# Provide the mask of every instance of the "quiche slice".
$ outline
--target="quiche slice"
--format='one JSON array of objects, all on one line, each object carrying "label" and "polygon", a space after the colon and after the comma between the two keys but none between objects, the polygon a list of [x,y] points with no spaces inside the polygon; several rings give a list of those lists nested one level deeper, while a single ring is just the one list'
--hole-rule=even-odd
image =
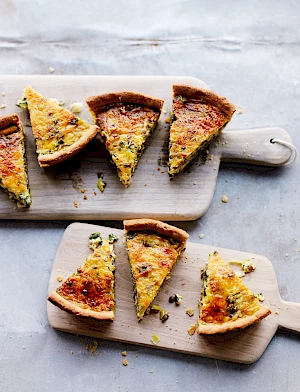
[{"label": "quiche slice", "polygon": [[87,99],[87,103],[94,118],[96,123],[100,128],[101,134],[112,162],[116,169],[120,180],[127,188],[132,180],[132,176],[135,170],[139,160],[145,148],[145,143],[155,128],[161,112],[164,101],[160,99],[147,96],[139,93],[129,92],[117,92],[91,97]]},{"label": "quiche slice", "polygon": [[142,319],[146,311],[158,293],[160,288],[169,275],[173,267],[179,258],[186,245],[188,234],[184,231],[180,229],[162,222],[150,219],[135,219],[133,220],[125,220],[124,225],[128,255],[132,273],[134,289],[134,296],[138,321]]},{"label": "quiche slice", "polygon": [[172,121],[169,138],[169,175],[172,177],[183,170],[197,155],[199,151],[204,149],[213,139],[219,135],[222,130],[230,120],[236,109],[227,99],[218,95],[214,92],[206,89],[202,89],[184,85],[173,85]]},{"label": "quiche slice", "polygon": [[26,102],[29,111],[33,134],[35,138],[39,165],[43,167],[51,166],[66,160],[80,151],[97,135],[98,127],[94,125],[91,126],[68,110],[60,106],[52,100],[47,100],[30,86],[26,86],[24,90],[22,102]]},{"label": "quiche slice", "polygon": [[242,329],[259,321],[267,316],[271,313],[270,309],[263,307],[252,291],[249,290],[240,277],[238,277],[232,269],[224,262],[217,252],[209,254],[209,260],[206,267],[202,273],[203,285],[201,293],[201,299],[199,303],[200,313],[198,331],[199,334],[208,334],[223,333],[238,329]]},{"label": "quiche slice", "polygon": [[8,193],[10,198],[14,199],[17,203],[19,207],[26,207],[30,206],[31,202],[27,171],[27,164],[25,150],[25,137],[21,121],[17,114],[11,114],[11,115],[0,117],[0,186]]},{"label": "quiche slice", "polygon": [[101,320],[113,320],[115,312],[115,280],[114,276],[115,268],[115,255],[113,247],[114,239],[102,239],[100,233],[93,233],[90,237],[90,248],[94,250],[92,254],[88,257],[82,266],[78,268],[76,272],[65,281],[47,298],[50,302],[62,309],[77,316],[88,317]]}]

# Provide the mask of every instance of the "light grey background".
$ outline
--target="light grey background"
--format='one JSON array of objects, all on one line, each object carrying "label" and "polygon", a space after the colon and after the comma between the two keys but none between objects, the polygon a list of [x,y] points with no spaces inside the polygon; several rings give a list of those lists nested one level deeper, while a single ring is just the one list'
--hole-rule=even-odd
[{"label": "light grey background", "polygon": [[[243,115],[236,114],[230,127],[241,129],[276,125],[285,128],[291,135],[296,146],[300,147],[299,119],[300,71],[300,3],[292,0],[282,2],[266,1],[204,1],[164,0],[158,1],[118,0],[114,1],[0,0],[0,74],[49,74],[49,67],[55,67],[55,74],[187,75],[201,78],[213,89],[243,108]],[[278,331],[260,361],[249,366],[148,349],[100,340],[97,356],[91,356],[85,346],[93,340],[69,335],[52,330],[48,325],[45,300],[50,272],[60,238],[69,222],[15,222],[0,221],[0,390],[29,392],[86,390],[91,391],[111,390],[116,391],[241,391],[300,391],[300,336]],[[205,216],[194,222],[177,224],[190,232],[190,241],[262,254],[272,261],[277,274],[281,294],[284,300],[299,302],[300,254],[299,218],[300,214],[300,159],[292,165],[277,169],[230,164],[222,165],[213,202]],[[128,367],[122,366],[122,350],[128,350]],[[229,196],[229,204],[220,203],[222,194]],[[205,237],[200,241],[198,233],[204,233]],[[120,223],[107,222],[121,228]]]}]

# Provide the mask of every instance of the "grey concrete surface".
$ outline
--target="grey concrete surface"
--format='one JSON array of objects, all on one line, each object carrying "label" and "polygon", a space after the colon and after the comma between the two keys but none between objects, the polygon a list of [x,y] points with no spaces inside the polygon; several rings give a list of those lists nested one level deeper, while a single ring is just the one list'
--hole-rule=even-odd
[{"label": "grey concrete surface", "polygon": [[[290,133],[296,146],[300,147],[300,2],[292,0],[282,2],[266,1],[204,1],[164,0],[158,1],[118,0],[114,1],[0,0],[0,74],[49,74],[49,67],[55,67],[55,74],[187,75],[201,78],[212,88],[243,108],[243,115],[236,114],[231,126],[234,130],[274,125],[283,127]],[[69,335],[52,330],[47,321],[46,308],[47,285],[56,250],[64,230],[70,222],[22,222],[1,220],[0,225],[0,392],[92,391],[235,391],[281,391],[296,392],[300,390],[300,336],[285,332],[278,332],[259,361],[247,366],[100,340],[96,357],[85,348],[93,339]],[[222,164],[213,201],[207,213],[197,221],[177,224],[189,231],[191,241],[263,254],[271,260],[276,271],[281,294],[284,300],[299,302],[300,250],[300,159],[292,165],[276,169],[230,164]],[[122,366],[122,350],[128,350],[128,367]],[[222,193],[230,197],[227,204],[221,203]],[[121,223],[105,222],[120,227]],[[205,233],[201,241],[198,233]]]}]

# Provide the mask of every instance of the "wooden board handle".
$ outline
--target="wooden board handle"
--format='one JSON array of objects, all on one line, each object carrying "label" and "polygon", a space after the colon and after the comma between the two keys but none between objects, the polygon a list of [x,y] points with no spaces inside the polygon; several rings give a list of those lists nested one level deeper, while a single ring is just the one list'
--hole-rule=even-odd
[{"label": "wooden board handle", "polygon": [[278,311],[278,316],[279,320],[278,321],[279,327],[285,329],[300,333],[300,305],[299,303],[287,302],[282,300],[281,303],[280,309]]},{"label": "wooden board handle", "polygon": [[280,166],[288,162],[293,152],[287,147],[277,143],[271,144],[270,139],[279,139],[291,143],[292,141],[288,133],[282,128],[275,127],[273,128],[264,128],[248,130],[234,131],[224,131],[221,135],[220,139],[222,146],[221,155],[221,159],[225,161],[235,161],[246,162],[254,164],[269,166]]}]

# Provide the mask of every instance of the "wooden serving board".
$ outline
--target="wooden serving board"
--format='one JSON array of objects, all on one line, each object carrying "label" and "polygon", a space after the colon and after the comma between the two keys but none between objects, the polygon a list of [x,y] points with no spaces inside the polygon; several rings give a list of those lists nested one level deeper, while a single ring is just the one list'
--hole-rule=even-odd
[{"label": "wooden serving board", "polygon": [[[1,97],[7,108],[0,110],[0,116],[15,112],[19,114],[24,125],[27,139],[26,145],[28,161],[29,178],[33,203],[29,209],[14,209],[14,203],[0,190],[0,219],[26,219],[107,220],[111,219],[118,220],[139,217],[148,217],[166,220],[194,220],[203,215],[211,203],[221,160],[237,161],[274,166],[280,166],[289,160],[291,153],[289,149],[281,145],[269,143],[271,138],[277,138],[291,142],[289,135],[282,128],[269,128],[239,131],[224,131],[221,137],[209,147],[211,159],[205,159],[204,155],[198,157],[188,170],[170,181],[167,171],[169,126],[165,121],[170,115],[172,100],[172,83],[184,83],[199,87],[208,87],[199,79],[188,77],[111,76],[0,76],[0,92],[4,91],[6,95]],[[27,84],[31,84],[35,89],[46,97],[66,101],[65,108],[75,101],[84,102],[84,110],[79,115],[90,123],[93,122],[85,101],[88,96],[101,94],[107,92],[124,90],[135,91],[159,97],[165,100],[163,111],[157,128],[153,134],[135,172],[131,186],[126,190],[110,167],[103,144],[96,140],[92,141],[85,150],[67,162],[48,169],[41,169],[37,162],[34,139],[31,130],[28,112],[15,106]],[[103,173],[107,187],[102,194],[97,188],[97,173]],[[228,127],[234,126],[234,117]],[[77,203],[76,209],[73,202]]]},{"label": "wooden serving board", "polygon": [[[173,269],[170,279],[165,282],[159,294],[154,302],[169,312],[169,319],[164,323],[159,320],[158,314],[148,314],[141,322],[137,321],[133,297],[132,279],[122,230],[81,223],[72,223],[66,230],[59,246],[53,266],[49,284],[49,294],[61,284],[56,280],[60,274],[65,279],[77,269],[91,252],[88,247],[88,236],[95,231],[100,231],[104,238],[110,233],[114,233],[120,239],[115,243],[116,263],[116,316],[114,322],[91,320],[77,317],[62,310],[48,302],[47,307],[49,323],[52,327],[62,331],[106,339],[119,341],[162,349],[203,356],[235,362],[252,363],[259,359],[262,354],[279,327],[300,332],[300,304],[286,302],[281,299],[278,288],[274,269],[270,261],[263,256],[188,242],[186,250],[181,259]],[[201,288],[200,273],[201,267],[206,264],[208,253],[216,249],[227,263],[232,259],[239,260],[249,259],[257,265],[256,270],[243,278],[246,285],[255,293],[262,293],[265,297],[264,305],[272,309],[272,314],[260,322],[241,331],[228,333],[222,335],[200,336],[196,333],[191,337],[186,330],[192,325],[197,324],[198,314],[198,303]],[[168,302],[168,297],[176,293],[182,295],[182,302],[178,307]],[[155,345],[150,341],[152,334],[156,334],[161,341]],[[190,307],[194,309],[195,313],[193,317],[189,317],[185,310]],[[241,268],[233,266],[234,270]]]}]

